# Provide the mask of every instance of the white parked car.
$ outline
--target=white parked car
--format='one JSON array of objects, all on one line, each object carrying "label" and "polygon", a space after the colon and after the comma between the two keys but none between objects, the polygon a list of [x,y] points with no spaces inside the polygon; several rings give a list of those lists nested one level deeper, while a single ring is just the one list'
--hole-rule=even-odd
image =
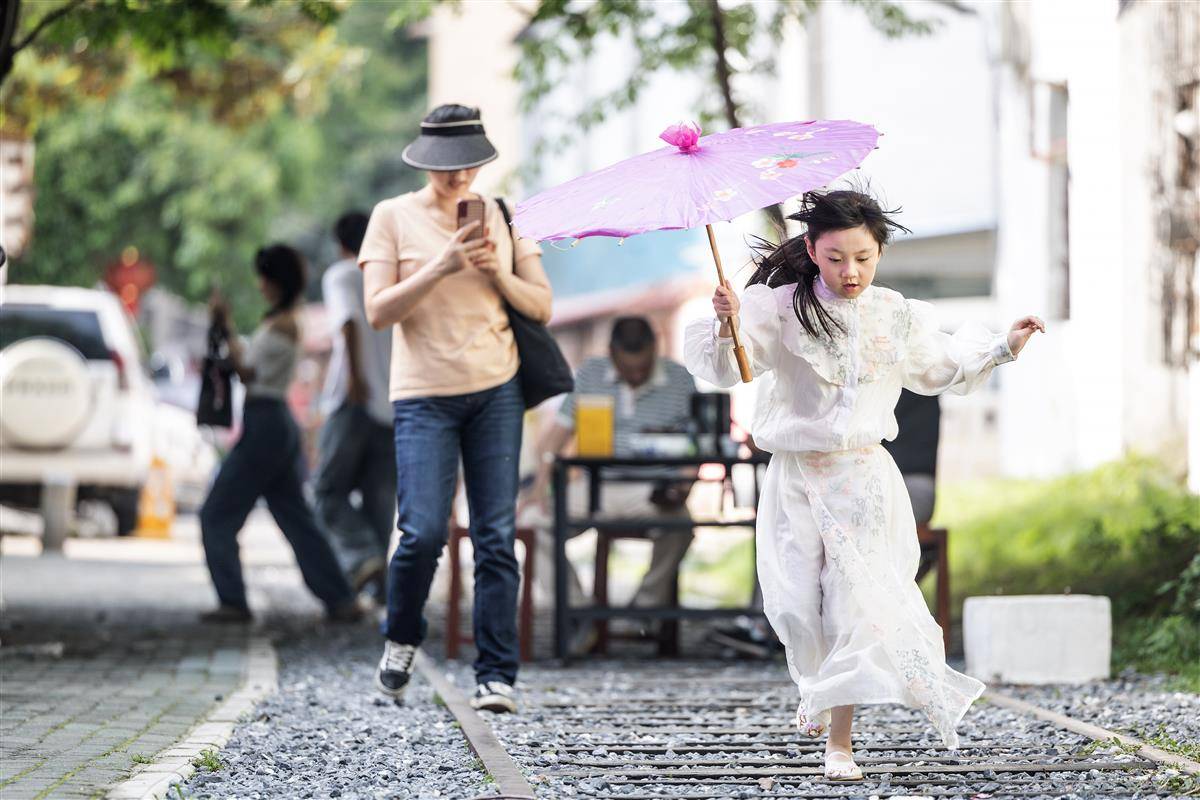
[{"label": "white parked car", "polygon": [[201,440],[193,419],[182,425],[176,409],[160,409],[145,371],[142,349],[133,323],[118,299],[108,291],[67,287],[0,285],[0,503],[36,509],[44,483],[58,475],[76,483],[78,500],[106,501],[115,513],[119,535],[136,528],[140,495],[155,453],[196,483],[195,468],[211,470],[216,461],[210,444]]}]

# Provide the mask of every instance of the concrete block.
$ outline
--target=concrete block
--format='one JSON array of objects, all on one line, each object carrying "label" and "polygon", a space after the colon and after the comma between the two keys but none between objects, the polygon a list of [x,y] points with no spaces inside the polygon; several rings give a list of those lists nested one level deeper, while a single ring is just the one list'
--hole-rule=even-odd
[{"label": "concrete block", "polygon": [[963,631],[967,673],[985,682],[1027,684],[1079,683],[1107,679],[1110,673],[1111,638],[1111,605],[1108,597],[1075,595],[1029,595],[1013,596],[970,597],[964,603]]}]

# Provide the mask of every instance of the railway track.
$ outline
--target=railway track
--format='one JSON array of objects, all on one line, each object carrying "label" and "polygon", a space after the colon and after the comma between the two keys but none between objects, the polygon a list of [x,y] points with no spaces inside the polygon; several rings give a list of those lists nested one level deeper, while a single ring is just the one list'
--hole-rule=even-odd
[{"label": "railway track", "polygon": [[[487,767],[508,759],[504,782],[493,772],[502,797],[587,797],[628,800],[674,797],[695,800],[726,798],[963,797],[996,798],[1177,796],[1197,790],[1187,764],[1165,764],[1152,749],[1106,739],[1094,730],[1088,734],[999,701],[976,703],[959,728],[963,746],[953,752],[943,749],[927,723],[913,710],[887,706],[863,707],[855,720],[855,753],[866,779],[856,784],[828,782],[822,775],[824,741],[801,738],[790,723],[795,703],[794,691],[782,667],[670,662],[608,663],[524,670],[522,714],[490,717],[493,742],[471,740]],[[426,674],[445,682],[427,662]],[[480,730],[459,717],[464,729]],[[456,692],[444,684],[438,691]]]}]

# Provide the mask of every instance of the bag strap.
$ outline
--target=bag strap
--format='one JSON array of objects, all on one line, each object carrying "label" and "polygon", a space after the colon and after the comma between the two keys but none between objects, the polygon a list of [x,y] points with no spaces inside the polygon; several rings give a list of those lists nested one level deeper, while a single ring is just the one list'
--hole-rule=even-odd
[{"label": "bag strap", "polygon": [[512,216],[504,200],[496,196],[495,200],[499,208],[506,223],[512,244],[512,258],[514,275],[516,270],[516,248],[515,235],[512,228]]}]

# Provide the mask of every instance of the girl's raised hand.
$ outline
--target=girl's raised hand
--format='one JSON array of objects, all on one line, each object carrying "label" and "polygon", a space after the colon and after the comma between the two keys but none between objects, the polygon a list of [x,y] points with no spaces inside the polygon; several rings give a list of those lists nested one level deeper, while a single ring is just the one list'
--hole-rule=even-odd
[{"label": "girl's raised hand", "polygon": [[1027,316],[1016,321],[1008,333],[1008,344],[1014,356],[1018,354],[1032,335],[1038,331],[1045,333],[1045,323],[1039,318],[1035,316]]},{"label": "girl's raised hand", "polygon": [[713,308],[720,321],[725,322],[740,312],[740,300],[726,281],[723,285],[719,285],[716,289],[713,296]]}]

